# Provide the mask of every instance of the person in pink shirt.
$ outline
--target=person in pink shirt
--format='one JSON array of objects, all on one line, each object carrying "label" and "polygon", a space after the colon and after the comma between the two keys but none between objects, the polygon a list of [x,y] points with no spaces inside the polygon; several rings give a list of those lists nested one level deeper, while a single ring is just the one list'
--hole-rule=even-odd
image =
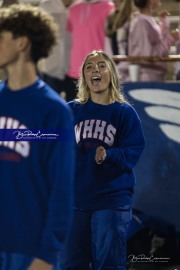
[{"label": "person in pink shirt", "polygon": [[65,86],[66,94],[66,100],[68,101],[73,100],[76,96],[76,83],[79,77],[79,71],[85,56],[93,50],[105,50],[105,26],[107,19],[108,15],[114,10],[114,2],[107,0],[92,0],[90,1],[80,2],[76,4],[69,9],[67,23],[67,45],[69,48],[69,67],[67,73]]},{"label": "person in pink shirt", "polygon": [[[174,31],[171,33],[169,29],[169,24],[166,16],[170,14],[166,11],[159,12],[159,24],[152,16],[152,12],[161,5],[161,0],[134,0],[134,5],[139,9],[139,13],[131,20],[129,33],[128,46],[128,50],[129,56],[164,56],[168,55],[170,50],[170,46],[173,45],[178,37]],[[164,62],[155,62],[153,63],[149,62],[144,63],[140,63],[140,68],[139,81],[163,81],[167,70],[167,64]]]}]

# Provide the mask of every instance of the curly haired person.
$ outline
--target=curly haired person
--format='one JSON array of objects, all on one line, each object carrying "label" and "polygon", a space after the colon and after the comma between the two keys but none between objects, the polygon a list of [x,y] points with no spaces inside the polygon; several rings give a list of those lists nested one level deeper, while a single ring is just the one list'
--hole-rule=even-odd
[{"label": "curly haired person", "polygon": [[[0,9],[0,68],[4,69],[8,78],[0,83],[0,179],[0,268],[6,270],[60,270],[60,256],[67,233],[71,218],[72,200],[73,160],[72,114],[69,108],[56,92],[39,78],[37,70],[38,60],[48,56],[56,41],[57,27],[52,17],[39,8],[22,4]],[[49,135],[60,136],[62,130],[65,135],[58,138],[44,139],[45,134]],[[21,135],[9,140],[7,135],[14,132]],[[35,137],[31,139],[23,137],[25,133]],[[52,130],[60,130],[60,133],[52,133]]]}]

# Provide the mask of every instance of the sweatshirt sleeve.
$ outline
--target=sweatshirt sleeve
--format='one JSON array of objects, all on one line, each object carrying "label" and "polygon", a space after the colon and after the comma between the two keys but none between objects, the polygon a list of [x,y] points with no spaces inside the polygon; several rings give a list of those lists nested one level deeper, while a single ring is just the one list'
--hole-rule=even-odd
[{"label": "sweatshirt sleeve", "polygon": [[129,37],[129,55],[134,56],[160,56],[167,55],[169,52],[172,41],[170,38],[169,27],[165,26],[165,22],[161,23],[161,27],[157,24],[153,18],[141,18],[136,18],[132,20],[132,25]]},{"label": "sweatshirt sleeve", "polygon": [[46,222],[44,228],[38,257],[54,265],[62,250],[63,246],[71,220],[73,201],[73,185],[74,163],[74,148],[73,121],[70,109],[65,107],[65,106],[58,110],[58,108],[51,113],[48,118],[48,127],[60,130],[60,139],[56,141],[49,141],[45,143],[44,157],[44,161],[46,173],[46,181],[48,182],[49,190],[49,195],[47,209]]},{"label": "sweatshirt sleeve", "polygon": [[170,32],[170,25],[168,20],[165,16],[165,18],[160,19],[159,23],[163,40],[166,40],[167,47],[169,50],[169,47],[175,43],[175,41]]},{"label": "sweatshirt sleeve", "polygon": [[119,128],[116,135],[117,137],[117,141],[116,146],[113,147],[106,150],[106,158],[105,162],[111,163],[112,164],[117,167],[117,170],[121,172],[132,170],[135,166],[139,159],[141,155],[145,145],[145,141],[142,129],[140,120],[136,112],[131,106],[127,105],[126,105],[119,120]]}]

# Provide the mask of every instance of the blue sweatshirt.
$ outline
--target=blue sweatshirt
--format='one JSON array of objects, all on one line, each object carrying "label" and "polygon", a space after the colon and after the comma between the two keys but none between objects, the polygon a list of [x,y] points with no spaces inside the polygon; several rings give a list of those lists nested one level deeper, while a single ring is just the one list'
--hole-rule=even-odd
[{"label": "blue sweatshirt", "polygon": [[[145,143],[140,120],[136,112],[131,106],[126,103],[115,102],[108,105],[100,105],[90,100],[83,105],[76,101],[68,103],[74,112],[75,124],[76,148],[75,190],[75,207],[82,209],[89,209],[96,210],[113,208],[129,204],[132,204],[132,196],[135,183],[135,178],[133,170],[143,151]],[[97,164],[95,160],[95,154],[97,146],[103,146],[106,150],[107,155],[105,161],[100,165]]]},{"label": "blue sweatshirt", "polygon": [[72,113],[67,104],[47,85],[42,80],[38,79],[33,85],[18,91],[11,91],[7,86],[6,82],[0,83],[0,132],[4,129],[11,130],[22,128],[30,130],[33,129],[42,129],[51,135],[51,129],[65,130],[68,136],[57,140],[43,140],[35,141],[31,140],[23,141],[0,141],[0,251],[25,254],[40,258],[54,265],[61,251],[67,232],[70,221],[73,198],[72,182],[73,178],[73,161],[74,143],[72,139],[73,133],[73,122]]}]

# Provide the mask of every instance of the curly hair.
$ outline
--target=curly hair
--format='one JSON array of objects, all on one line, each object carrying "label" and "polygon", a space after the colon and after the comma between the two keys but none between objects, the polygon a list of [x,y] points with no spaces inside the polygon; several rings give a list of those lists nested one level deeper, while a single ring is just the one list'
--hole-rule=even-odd
[{"label": "curly hair", "polygon": [[111,81],[109,87],[109,99],[113,101],[117,101],[122,103],[127,101],[124,96],[120,82],[120,78],[114,62],[106,53],[100,50],[95,50],[93,51],[87,55],[81,67],[80,77],[77,84],[78,88],[77,101],[81,102],[79,103],[84,103],[88,101],[89,98],[90,100],[90,90],[85,79],[84,70],[86,63],[90,57],[95,56],[99,56],[105,61],[110,72]]},{"label": "curly hair", "polygon": [[36,63],[41,59],[48,56],[52,48],[56,43],[57,39],[58,27],[53,18],[40,8],[31,5],[23,4],[15,4],[10,6],[6,7],[0,9],[0,32],[7,31],[11,32],[14,38],[25,36],[30,40],[31,44],[31,53],[32,61]]}]

